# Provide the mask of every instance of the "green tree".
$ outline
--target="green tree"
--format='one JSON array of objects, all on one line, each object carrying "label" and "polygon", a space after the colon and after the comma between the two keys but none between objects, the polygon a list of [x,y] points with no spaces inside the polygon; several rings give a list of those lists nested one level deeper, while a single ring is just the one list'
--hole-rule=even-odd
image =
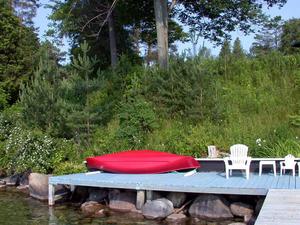
[{"label": "green tree", "polygon": [[[199,31],[203,37],[210,39],[219,43],[225,38],[228,38],[230,32],[238,28],[246,33],[251,32],[251,25],[261,23],[264,14],[261,9],[263,3],[270,7],[274,5],[278,5],[281,6],[285,4],[287,0],[241,1],[226,0],[220,1],[203,0],[197,1],[193,1],[183,0],[179,2],[175,10],[180,21],[184,24],[191,26]],[[168,46],[168,21],[169,13],[175,5],[177,1],[173,1],[169,9],[167,8],[168,0],[154,0],[155,4],[155,10],[157,30],[158,46],[158,55],[160,55],[159,62],[162,68],[167,68]]]},{"label": "green tree", "polygon": [[280,46],[280,37],[282,28],[282,24],[283,22],[280,16],[275,17],[267,20],[259,31],[254,37],[255,41],[252,45],[250,49],[251,54],[256,55],[262,55],[267,53],[271,51],[278,50]]},{"label": "green tree", "polygon": [[61,127],[65,127],[65,119],[63,103],[61,100],[60,95],[58,88],[59,84],[58,80],[55,78],[59,77],[59,71],[54,62],[49,58],[49,53],[44,51],[44,55],[40,59],[39,65],[31,81],[26,84],[21,86],[20,105],[21,103],[23,120],[30,128],[37,128],[45,132],[47,132],[55,136],[65,136],[63,135],[69,131]]},{"label": "green tree", "polygon": [[237,59],[240,59],[245,57],[245,54],[241,44],[241,42],[239,38],[236,38],[234,42],[232,52],[232,56]]},{"label": "green tree", "polygon": [[36,34],[32,30],[31,28],[28,28],[21,24],[19,19],[15,16],[10,8],[5,6],[3,1],[0,6],[0,18],[1,16],[0,25],[0,82],[2,82],[9,99],[8,99],[10,103],[14,103],[18,98],[19,86],[22,81],[28,79],[33,73],[33,67],[35,59],[35,55],[38,48],[38,42]]},{"label": "green tree", "polygon": [[282,32],[280,38],[281,38],[280,47],[280,51],[284,52],[285,54],[298,53],[300,52],[299,48],[294,48],[292,47],[292,43],[298,40],[300,40],[300,19],[293,18],[295,19],[291,19],[285,22],[282,27]]},{"label": "green tree", "polygon": [[221,66],[221,74],[224,74],[225,77],[227,77],[228,71],[228,67],[231,60],[232,54],[231,49],[231,45],[229,40],[227,39],[226,38],[222,46],[219,54],[219,58]]}]

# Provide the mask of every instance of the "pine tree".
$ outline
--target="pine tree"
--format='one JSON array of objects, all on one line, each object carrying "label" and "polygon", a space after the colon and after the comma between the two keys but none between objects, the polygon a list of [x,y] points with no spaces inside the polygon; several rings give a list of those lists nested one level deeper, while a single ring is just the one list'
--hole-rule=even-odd
[{"label": "pine tree", "polygon": [[239,38],[235,38],[237,39],[234,41],[233,47],[232,56],[237,59],[241,59],[245,57],[245,54],[243,49],[241,45],[241,42]]},{"label": "pine tree", "polygon": [[227,39],[226,38],[223,44],[219,54],[219,58],[221,66],[221,73],[223,73],[226,78],[227,76],[227,69],[229,62],[230,64],[231,58],[231,48],[230,41]]},{"label": "pine tree", "polygon": [[22,107],[22,113],[23,121],[25,121],[29,127],[36,128],[49,133],[55,136],[63,136],[62,130],[67,130],[60,128],[65,125],[64,119],[65,115],[62,114],[63,110],[61,98],[60,99],[58,88],[58,83],[54,83],[52,77],[58,77],[58,68],[53,66],[49,57],[49,54],[45,52],[45,54],[40,60],[38,68],[35,72],[33,77],[31,81],[27,84],[21,86],[20,103]]},{"label": "pine tree", "polygon": [[68,117],[68,126],[73,130],[73,134],[76,138],[78,142],[85,142],[82,144],[89,145],[90,143],[90,139],[92,132],[99,117],[97,112],[94,108],[90,103],[91,94],[97,84],[95,84],[94,80],[90,80],[90,78],[93,74],[95,66],[98,61],[95,56],[94,58],[88,56],[90,49],[86,41],[80,45],[81,54],[78,54],[77,58],[73,59],[72,65],[74,69],[74,75],[73,84],[75,87],[73,90],[73,96],[77,96],[77,100],[70,102],[72,110]]},{"label": "pine tree", "polygon": [[252,45],[250,49],[251,54],[256,55],[262,55],[270,52],[279,49],[280,37],[282,26],[282,20],[280,16],[277,16],[265,22],[264,26],[262,28],[259,32],[259,33],[255,35],[255,41]]}]

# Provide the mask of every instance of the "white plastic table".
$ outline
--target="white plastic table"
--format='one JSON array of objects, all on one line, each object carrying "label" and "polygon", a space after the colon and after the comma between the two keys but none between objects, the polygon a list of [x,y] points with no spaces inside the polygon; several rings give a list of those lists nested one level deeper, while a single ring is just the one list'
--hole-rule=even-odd
[{"label": "white plastic table", "polygon": [[[274,176],[276,176],[276,162],[272,160],[267,160],[269,161],[260,161],[259,164],[259,176],[261,176],[262,170],[262,166],[267,165],[272,165],[273,167]],[[298,165],[299,167],[299,164]],[[300,177],[300,174],[299,175]]]}]

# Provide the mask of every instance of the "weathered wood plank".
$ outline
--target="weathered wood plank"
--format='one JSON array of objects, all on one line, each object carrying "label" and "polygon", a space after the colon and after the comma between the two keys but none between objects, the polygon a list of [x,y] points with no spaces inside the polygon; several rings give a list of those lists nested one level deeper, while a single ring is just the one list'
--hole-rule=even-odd
[{"label": "weathered wood plank", "polygon": [[285,190],[279,189],[271,189],[268,193],[260,213],[259,214],[255,225],[270,225],[268,224],[277,225],[299,225],[300,217],[300,190],[290,189],[292,190],[284,189]]}]

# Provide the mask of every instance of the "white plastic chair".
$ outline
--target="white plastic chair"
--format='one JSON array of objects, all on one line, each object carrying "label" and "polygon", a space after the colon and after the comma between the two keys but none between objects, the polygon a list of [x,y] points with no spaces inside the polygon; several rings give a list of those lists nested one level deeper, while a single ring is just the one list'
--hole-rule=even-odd
[{"label": "white plastic chair", "polygon": [[248,150],[248,146],[241,144],[236,144],[230,147],[230,156],[224,158],[226,174],[226,177],[228,180],[229,176],[229,172],[231,176],[232,174],[232,170],[245,170],[246,172],[246,179],[249,179],[250,169],[251,157],[249,157],[247,156]]},{"label": "white plastic chair", "polygon": [[208,148],[208,158],[217,158],[218,156],[218,152],[216,146],[212,145],[209,145]]},{"label": "white plastic chair", "polygon": [[285,170],[292,170],[293,177],[294,175],[295,177],[295,164],[296,166],[295,157],[292,155],[290,154],[285,157],[285,161],[281,161],[280,164],[280,175],[282,175],[282,172],[285,173]]}]

